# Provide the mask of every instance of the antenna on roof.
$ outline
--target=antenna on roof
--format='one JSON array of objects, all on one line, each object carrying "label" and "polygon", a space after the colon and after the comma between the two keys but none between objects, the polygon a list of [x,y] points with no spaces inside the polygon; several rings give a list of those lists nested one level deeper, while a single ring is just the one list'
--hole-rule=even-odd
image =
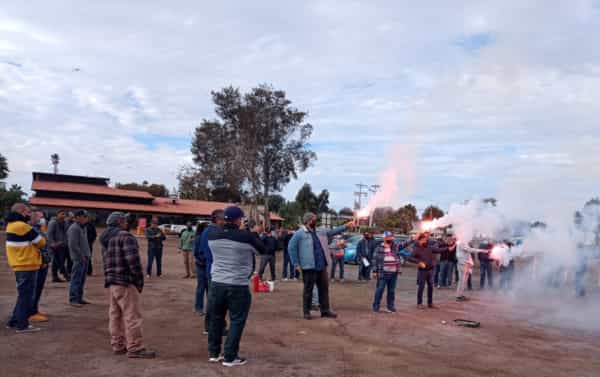
[{"label": "antenna on roof", "polygon": [[172,193],[171,191],[170,197],[172,201],[172,204],[177,204],[177,200],[179,199],[179,194],[176,188],[173,188]]},{"label": "antenna on roof", "polygon": [[58,165],[60,161],[60,158],[58,154],[56,153],[55,153],[51,155],[51,161],[53,166],[53,170],[54,174],[58,174]]}]

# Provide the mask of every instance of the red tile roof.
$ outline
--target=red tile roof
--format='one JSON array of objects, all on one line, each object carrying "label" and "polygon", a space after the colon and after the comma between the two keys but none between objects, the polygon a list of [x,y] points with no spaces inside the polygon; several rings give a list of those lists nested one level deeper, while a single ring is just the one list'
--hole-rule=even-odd
[{"label": "red tile roof", "polygon": [[[167,198],[154,198],[154,204],[135,204],[85,200],[54,198],[39,197],[33,196],[30,201],[31,205],[40,206],[67,208],[82,208],[89,209],[116,210],[132,212],[138,212],[154,214],[188,215],[195,216],[209,216],[215,209],[223,209],[232,203],[228,203],[190,200],[177,200],[176,204],[172,203],[171,199]],[[283,221],[281,217],[273,213],[271,213],[271,221]]]},{"label": "red tile roof", "polygon": [[60,192],[80,193],[125,197],[132,197],[137,198],[152,199],[153,197],[150,193],[141,191],[126,190],[113,188],[108,186],[61,182],[56,182],[36,180],[32,184],[32,190]]}]

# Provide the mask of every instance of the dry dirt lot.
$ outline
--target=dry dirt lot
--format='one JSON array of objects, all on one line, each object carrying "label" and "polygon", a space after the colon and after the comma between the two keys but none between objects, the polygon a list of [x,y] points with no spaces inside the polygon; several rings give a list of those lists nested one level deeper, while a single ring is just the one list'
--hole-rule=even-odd
[{"label": "dry dirt lot", "polygon": [[[331,286],[332,305],[340,315],[337,320],[321,320],[305,321],[301,319],[301,283],[277,283],[275,293],[254,295],[251,312],[241,346],[241,354],[250,360],[247,366],[231,369],[207,363],[207,339],[202,333],[203,319],[193,315],[195,280],[182,279],[182,258],[176,253],[174,239],[169,239],[165,254],[163,278],[148,281],[143,292],[144,335],[147,345],[160,352],[157,360],[131,360],[111,353],[107,328],[107,308],[102,276],[98,274],[87,281],[86,298],[94,304],[78,310],[67,305],[67,285],[48,282],[42,301],[42,309],[50,314],[51,319],[40,333],[16,335],[10,330],[0,329],[0,377],[49,376],[154,376],[161,377],[210,376],[478,376],[600,376],[600,331],[577,329],[541,321],[545,314],[552,311],[552,305],[538,300],[507,302],[502,294],[474,291],[470,303],[456,303],[450,290],[435,290],[435,300],[442,309],[420,312],[415,307],[415,275],[413,267],[406,267],[399,282],[396,314],[373,314],[370,309],[374,286],[356,283],[356,266],[347,266],[347,282]],[[8,269],[1,241],[0,264],[0,313],[8,316],[15,299],[14,275]],[[452,319],[465,318],[481,321],[482,327],[477,330],[453,326]],[[96,247],[94,258],[96,271],[101,272],[100,252]],[[573,311],[577,310],[579,303],[573,301]],[[140,240],[141,248],[145,251],[145,242]],[[597,300],[597,295],[586,300]]]}]

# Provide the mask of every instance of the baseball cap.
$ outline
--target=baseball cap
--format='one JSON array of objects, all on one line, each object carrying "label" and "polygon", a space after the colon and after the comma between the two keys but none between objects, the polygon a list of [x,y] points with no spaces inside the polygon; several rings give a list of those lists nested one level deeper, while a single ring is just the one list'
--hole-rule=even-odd
[{"label": "baseball cap", "polygon": [[236,220],[244,217],[244,213],[241,208],[240,208],[236,206],[230,206],[225,209],[224,214],[224,219],[227,221],[234,221]]},{"label": "baseball cap", "polygon": [[383,236],[384,239],[393,238],[393,233],[390,231],[384,231]]}]

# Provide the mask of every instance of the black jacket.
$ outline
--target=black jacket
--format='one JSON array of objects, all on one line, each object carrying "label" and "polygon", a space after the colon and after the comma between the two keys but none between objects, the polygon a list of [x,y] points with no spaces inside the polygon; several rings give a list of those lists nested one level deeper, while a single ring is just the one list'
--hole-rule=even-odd
[{"label": "black jacket", "polygon": [[270,235],[266,235],[261,238],[265,248],[265,254],[268,255],[273,255],[275,254],[278,247],[278,243],[276,239]]},{"label": "black jacket", "polygon": [[430,270],[436,267],[437,262],[433,254],[440,254],[449,250],[448,246],[440,248],[431,246],[421,246],[417,244],[413,246],[413,251],[408,259],[414,263],[425,262],[425,268],[418,268],[424,270]]}]

